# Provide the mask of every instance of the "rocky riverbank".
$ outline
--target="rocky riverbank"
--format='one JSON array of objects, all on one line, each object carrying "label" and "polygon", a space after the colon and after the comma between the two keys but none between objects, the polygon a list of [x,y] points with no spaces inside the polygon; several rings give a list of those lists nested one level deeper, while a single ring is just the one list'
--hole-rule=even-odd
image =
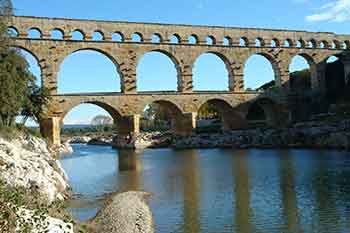
[{"label": "rocky riverbank", "polygon": [[162,147],[185,148],[275,148],[304,148],[335,149],[350,150],[350,120],[345,120],[335,123],[309,122],[299,123],[287,128],[267,128],[227,131],[220,133],[207,133],[193,134],[185,137],[177,136],[167,133],[153,132],[155,133],[143,133],[134,137],[115,137],[112,145],[118,148],[155,148]]},{"label": "rocky riverbank", "polygon": [[[73,225],[57,218],[53,218],[46,214],[43,214],[43,210],[32,209],[28,206],[17,206],[16,200],[23,194],[23,198],[29,200],[33,203],[39,202],[48,207],[54,202],[61,201],[69,197],[69,192],[70,188],[67,177],[58,160],[54,159],[54,154],[49,150],[45,141],[41,139],[28,135],[23,135],[11,140],[0,137],[0,178],[2,185],[1,189],[2,191],[0,201],[1,214],[10,213],[15,213],[15,223],[17,232],[23,232],[23,228],[28,230],[24,232],[30,232],[34,233],[38,232],[61,233],[65,232],[69,233],[73,233]],[[1,219],[0,223],[5,225],[0,227],[4,231],[0,231],[6,233],[6,219]],[[12,193],[18,197],[14,200],[8,196]],[[16,191],[21,189],[25,191]]]}]

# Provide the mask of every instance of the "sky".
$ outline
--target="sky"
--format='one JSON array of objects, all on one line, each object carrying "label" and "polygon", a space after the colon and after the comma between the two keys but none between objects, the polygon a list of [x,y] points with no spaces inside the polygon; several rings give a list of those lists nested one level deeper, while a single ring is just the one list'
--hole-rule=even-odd
[{"label": "sky", "polygon": [[[266,28],[287,29],[332,32],[344,34],[350,34],[350,0],[287,0],[283,1],[271,0],[258,1],[254,0],[184,0],[170,1],[162,0],[132,1],[110,0],[62,0],[58,1],[26,0],[13,0],[15,15],[74,18],[81,19],[108,20],[186,24]],[[120,91],[120,80],[114,65],[108,58],[101,54],[91,51],[85,51],[72,54],[66,58],[61,65],[58,77],[59,93]],[[143,57],[137,67],[137,80],[138,90],[176,90],[176,71],[174,65],[164,54],[150,53]],[[227,90],[227,71],[222,61],[214,55],[204,54],[197,59],[193,71],[194,86],[195,90]],[[266,59],[255,54],[247,62],[245,66],[245,88],[255,88],[273,79],[274,76],[271,65]],[[64,119],[65,124],[86,124],[97,114],[107,114],[104,110],[92,105],[82,105],[73,109]],[[301,58],[294,58],[289,71],[301,70],[308,67],[306,61]],[[34,74],[40,77],[40,70],[37,66],[35,59],[26,54]]]}]

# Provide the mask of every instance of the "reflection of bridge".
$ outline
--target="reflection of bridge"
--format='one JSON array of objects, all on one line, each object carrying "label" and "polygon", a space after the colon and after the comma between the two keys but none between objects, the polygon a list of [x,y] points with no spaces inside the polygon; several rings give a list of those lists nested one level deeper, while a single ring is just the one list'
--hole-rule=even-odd
[{"label": "reflection of bridge", "polygon": [[[12,45],[23,49],[29,52],[37,59],[42,72],[43,85],[51,90],[53,101],[46,118],[41,121],[42,133],[54,144],[60,144],[60,130],[62,119],[71,108],[82,103],[90,103],[98,105],[108,111],[119,124],[121,133],[139,133],[139,116],[146,105],[155,102],[162,104],[174,116],[173,125],[176,132],[182,134],[188,134],[195,126],[195,117],[201,105],[209,101],[218,107],[222,114],[225,129],[244,127],[249,106],[252,102],[257,101],[261,104],[270,123],[277,125],[290,119],[288,112],[288,102],[284,91],[280,91],[274,94],[244,93],[243,80],[244,66],[247,59],[254,54],[259,54],[265,57],[271,62],[275,75],[276,85],[284,90],[289,90],[289,65],[294,56],[299,55],[305,58],[309,62],[311,73],[311,85],[313,89],[323,90],[325,86],[325,74],[326,60],[333,55],[338,56],[344,64],[346,77],[350,72],[350,59],[344,55],[344,51],[350,48],[350,36],[331,33],[318,33],[299,31],[235,28],[135,23],[47,18],[26,17],[13,17],[9,28],[13,33]],[[97,51],[105,55],[113,61],[116,66],[121,78],[121,93],[97,94],[57,95],[57,75],[61,64],[66,57],[74,52],[88,49]],[[136,93],[136,69],[138,62],[143,55],[153,51],[161,52],[166,55],[174,62],[178,75],[178,92],[154,93]],[[192,71],[193,65],[198,57],[205,53],[211,53],[220,57],[225,64],[229,74],[229,92],[193,92]],[[39,38],[28,38],[28,30],[36,30],[39,34]],[[52,30],[58,31],[63,38],[51,39]],[[82,34],[82,39],[78,40],[71,38],[74,31]],[[93,40],[92,33],[101,35],[100,41]],[[119,37],[119,41],[113,41],[115,37]]]}]

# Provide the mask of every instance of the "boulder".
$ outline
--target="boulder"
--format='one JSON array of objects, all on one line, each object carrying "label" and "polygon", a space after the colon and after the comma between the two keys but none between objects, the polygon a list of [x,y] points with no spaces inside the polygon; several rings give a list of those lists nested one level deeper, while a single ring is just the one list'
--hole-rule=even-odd
[{"label": "boulder", "polygon": [[94,220],[93,219],[93,224],[97,230],[97,232],[120,233],[154,233],[154,226],[152,214],[147,202],[151,194],[144,192],[126,192],[115,195],[111,199],[108,205],[99,212]]}]

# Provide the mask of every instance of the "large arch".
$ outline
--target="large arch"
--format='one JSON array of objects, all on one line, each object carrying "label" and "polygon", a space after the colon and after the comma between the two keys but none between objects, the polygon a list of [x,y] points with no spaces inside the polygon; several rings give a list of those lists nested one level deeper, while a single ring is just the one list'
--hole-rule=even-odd
[{"label": "large arch", "polygon": [[193,68],[193,82],[194,90],[201,91],[228,91],[230,87],[230,81],[233,77],[233,72],[230,67],[230,63],[228,59],[223,55],[219,53],[213,52],[210,51],[202,54],[196,59]]},{"label": "large arch", "polygon": [[335,55],[329,56],[325,59],[326,66],[325,75],[325,87],[326,91],[327,99],[331,103],[335,103],[339,101],[342,101],[347,100],[350,98],[349,89],[350,91],[349,82],[345,76],[345,71],[344,64],[341,59],[340,55],[336,54]]},{"label": "large arch", "polygon": [[[221,127],[222,130],[232,130],[246,128],[247,124],[243,116],[239,113],[237,109],[232,108],[232,107],[226,100],[220,99],[215,99],[215,98],[207,101],[200,106],[198,110],[197,125],[200,129],[201,125],[208,125],[213,124]],[[209,111],[210,115],[214,115],[209,117],[209,119],[205,119],[203,111]],[[206,123],[200,122],[204,120],[208,122]],[[217,121],[221,121],[219,125],[217,125]]]},{"label": "large arch", "polygon": [[[176,104],[170,101],[166,100],[156,100],[151,103],[145,105],[144,110],[145,108],[144,118],[149,118],[146,120],[149,120],[153,117],[151,116],[146,117],[146,112],[149,111],[149,108],[153,108],[152,110],[154,115],[153,120],[159,119],[163,121],[164,122],[162,123],[167,125],[167,127],[163,127],[163,130],[171,130],[176,134],[182,134],[188,129],[185,129],[183,124],[184,120],[184,116],[179,106]],[[155,115],[160,114],[159,117]]]},{"label": "large arch", "polygon": [[246,118],[249,124],[251,124],[255,125],[256,123],[261,124],[263,124],[267,126],[278,127],[285,125],[289,123],[289,113],[285,107],[277,103],[269,98],[260,98],[256,100],[249,103],[248,110],[246,116]]},{"label": "large arch", "polygon": [[[59,94],[70,93],[74,93],[105,92],[120,92],[122,79],[118,63],[112,56],[105,52],[94,48],[81,48],[73,51],[67,56],[64,59],[61,63],[57,78],[58,92]],[[103,81],[100,81],[102,77]]]},{"label": "large arch", "polygon": [[174,91],[179,90],[179,85],[181,78],[181,71],[179,63],[177,59],[170,53],[166,51],[162,50],[153,50],[143,54],[138,61],[137,70],[137,91]]},{"label": "large arch", "polygon": [[253,90],[264,91],[269,89],[277,84],[281,83],[280,76],[280,71],[277,63],[272,56],[266,53],[257,53],[250,56],[246,62],[244,68],[244,89],[249,91]]},{"label": "large arch", "polygon": [[293,57],[289,66],[290,82],[290,86],[292,91],[301,91],[310,90],[312,87],[311,79],[312,75],[316,75],[316,71],[314,62],[311,58],[305,55],[301,54],[301,55],[298,54]]}]

